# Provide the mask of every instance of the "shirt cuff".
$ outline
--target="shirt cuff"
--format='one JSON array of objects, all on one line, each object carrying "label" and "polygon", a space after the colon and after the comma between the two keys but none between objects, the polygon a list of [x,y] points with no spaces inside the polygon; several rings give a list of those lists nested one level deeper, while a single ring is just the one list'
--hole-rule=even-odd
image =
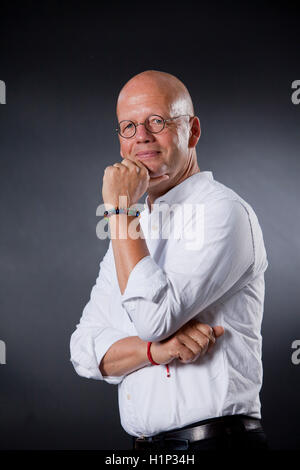
[{"label": "shirt cuff", "polygon": [[72,334],[70,345],[70,351],[71,355],[70,359],[76,371],[80,376],[97,380],[103,380],[113,384],[118,384],[123,380],[124,376],[118,376],[114,377],[110,376],[103,376],[100,371],[99,366],[102,359],[108,350],[115,342],[128,336],[129,335],[111,327],[100,328],[101,331],[94,337],[87,332],[86,334],[78,329]]},{"label": "shirt cuff", "polygon": [[154,302],[158,302],[165,287],[168,285],[166,276],[161,268],[157,264],[150,255],[148,255],[141,259],[134,267],[129,276],[126,288],[121,298],[122,304],[131,320],[130,312],[134,311],[136,306],[136,302],[141,298]]},{"label": "shirt cuff", "polygon": [[[122,339],[128,337],[128,334],[121,333],[117,330],[108,327],[105,331],[105,335],[101,334],[94,338],[94,347],[97,363],[100,366],[101,361],[104,356],[108,350],[113,344]],[[122,381],[125,376],[104,376],[102,375],[99,367],[98,368],[100,376],[100,380],[103,380],[111,384],[118,384]]]}]

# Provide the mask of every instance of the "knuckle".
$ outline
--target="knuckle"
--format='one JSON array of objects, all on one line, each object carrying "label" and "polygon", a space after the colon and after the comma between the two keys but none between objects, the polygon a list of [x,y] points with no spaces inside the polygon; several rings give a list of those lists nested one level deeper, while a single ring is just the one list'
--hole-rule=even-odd
[{"label": "knuckle", "polygon": [[212,329],[209,325],[205,324],[204,326],[204,330],[205,334],[210,335],[212,331]]},{"label": "knuckle", "polygon": [[180,353],[180,355],[185,362],[187,362],[191,361],[194,357],[195,356],[193,352],[189,349],[187,347],[183,347]]},{"label": "knuckle", "polygon": [[199,340],[201,341],[197,340],[197,353],[201,352],[203,348],[203,346],[201,340]]},{"label": "knuckle", "polygon": [[201,346],[201,354],[203,354],[207,351],[209,344],[209,339],[207,338],[203,340]]},{"label": "knuckle", "polygon": [[205,324],[201,324],[201,328],[200,330],[203,335],[208,335],[209,337],[211,328],[209,325]]}]

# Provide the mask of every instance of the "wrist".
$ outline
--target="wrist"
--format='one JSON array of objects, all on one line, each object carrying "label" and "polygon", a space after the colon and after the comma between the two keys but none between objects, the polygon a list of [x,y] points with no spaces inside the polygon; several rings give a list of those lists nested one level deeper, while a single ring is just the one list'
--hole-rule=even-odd
[{"label": "wrist", "polygon": [[153,357],[153,344],[155,344],[151,342],[147,342],[147,355],[149,362],[153,365],[160,365]]},{"label": "wrist", "polygon": [[103,214],[105,219],[108,220],[125,220],[129,219],[130,220],[135,220],[133,219],[139,220],[141,215],[141,211],[136,208],[128,207],[120,207],[116,206],[114,207],[109,209],[105,209],[104,214]]},{"label": "wrist", "polygon": [[[150,349],[153,345],[153,343],[156,347],[157,343],[148,342],[147,345],[147,355],[149,360],[152,365],[162,365],[164,364],[163,362],[161,363],[155,361],[153,357],[151,349]],[[167,372],[167,377],[171,377],[170,376],[169,364],[167,364],[165,363],[166,368]]]}]

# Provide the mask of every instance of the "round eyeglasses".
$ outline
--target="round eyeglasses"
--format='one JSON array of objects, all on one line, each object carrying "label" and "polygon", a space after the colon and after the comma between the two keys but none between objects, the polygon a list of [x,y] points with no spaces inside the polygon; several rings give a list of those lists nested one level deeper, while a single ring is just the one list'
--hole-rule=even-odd
[{"label": "round eyeglasses", "polygon": [[186,116],[193,117],[188,115],[179,115],[171,118],[165,119],[158,115],[151,115],[142,123],[135,124],[132,120],[125,120],[121,121],[116,129],[120,136],[127,139],[134,137],[136,133],[138,125],[144,125],[147,130],[151,133],[156,134],[161,132],[165,127],[166,122],[170,121],[177,118]]}]

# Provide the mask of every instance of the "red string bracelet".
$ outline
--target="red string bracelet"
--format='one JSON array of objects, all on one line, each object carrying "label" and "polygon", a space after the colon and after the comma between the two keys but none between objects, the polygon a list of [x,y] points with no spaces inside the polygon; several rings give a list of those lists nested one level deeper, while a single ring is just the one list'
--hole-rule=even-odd
[{"label": "red string bracelet", "polygon": [[[149,360],[152,365],[161,365],[157,363],[153,360],[150,349],[152,342],[148,342],[147,345],[147,355]],[[169,365],[167,363],[166,365],[167,373],[167,377],[170,377]]]}]

